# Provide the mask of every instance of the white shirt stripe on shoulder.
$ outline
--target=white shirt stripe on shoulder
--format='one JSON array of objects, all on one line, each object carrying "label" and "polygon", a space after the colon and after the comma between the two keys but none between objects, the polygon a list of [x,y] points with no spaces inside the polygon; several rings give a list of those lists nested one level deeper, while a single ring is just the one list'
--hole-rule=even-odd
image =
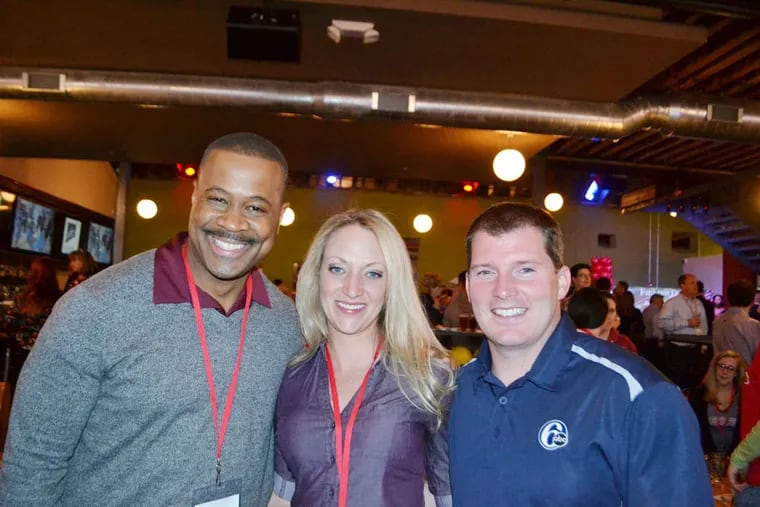
[{"label": "white shirt stripe on shoulder", "polygon": [[618,364],[613,362],[606,358],[600,357],[587,351],[578,345],[572,345],[571,350],[575,353],[584,358],[599,364],[609,369],[622,376],[628,385],[630,396],[630,400],[633,401],[643,390],[641,385],[628,370]]}]

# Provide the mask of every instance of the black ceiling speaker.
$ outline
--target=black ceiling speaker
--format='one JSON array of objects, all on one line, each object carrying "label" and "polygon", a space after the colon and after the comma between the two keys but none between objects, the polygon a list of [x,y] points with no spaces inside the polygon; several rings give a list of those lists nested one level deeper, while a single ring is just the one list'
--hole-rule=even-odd
[{"label": "black ceiling speaker", "polygon": [[227,58],[238,59],[259,60],[289,62],[298,62],[300,58],[300,17],[298,11],[288,10],[264,9],[241,6],[231,6],[228,13],[227,24]]}]

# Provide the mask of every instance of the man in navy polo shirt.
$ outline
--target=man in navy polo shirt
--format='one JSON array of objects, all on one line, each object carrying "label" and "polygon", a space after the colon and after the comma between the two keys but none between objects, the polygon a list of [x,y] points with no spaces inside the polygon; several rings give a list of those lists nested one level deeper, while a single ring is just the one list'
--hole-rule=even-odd
[{"label": "man in navy polo shirt", "polygon": [[702,453],[697,422],[681,392],[645,361],[610,343],[578,333],[569,318],[561,313],[560,302],[570,287],[570,272],[562,262],[563,240],[558,224],[547,212],[524,204],[502,203],[485,210],[471,225],[466,242],[468,265],[467,289],[478,324],[487,336],[477,359],[465,366],[460,373],[449,424],[450,471],[454,505],[458,507],[511,505],[614,506],[713,506],[712,490]]}]

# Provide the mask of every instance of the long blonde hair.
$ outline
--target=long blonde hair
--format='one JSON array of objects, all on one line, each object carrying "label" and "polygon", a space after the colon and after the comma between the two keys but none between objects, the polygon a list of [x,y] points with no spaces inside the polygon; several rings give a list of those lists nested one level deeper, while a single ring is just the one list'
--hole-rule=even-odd
[{"label": "long blonde hair", "polygon": [[702,383],[704,387],[704,398],[708,403],[717,402],[718,383],[716,374],[717,366],[721,359],[728,357],[737,360],[737,366],[733,382],[733,386],[735,395],[735,400],[739,398],[745,377],[746,365],[741,355],[733,350],[726,350],[714,355],[710,363]]},{"label": "long blonde hair", "polygon": [[[382,360],[390,372],[394,375],[401,390],[412,403],[433,414],[441,421],[444,410],[442,403],[443,398],[453,391],[454,377],[447,351],[438,341],[431,329],[417,293],[408,251],[400,235],[390,221],[380,212],[370,209],[352,209],[332,216],[324,223],[315,236],[299,273],[296,296],[296,306],[307,347],[290,361],[292,365],[313,357],[328,335],[328,322],[321,303],[319,283],[325,247],[332,233],[343,227],[357,225],[373,233],[378,240],[386,266],[387,288],[383,307],[378,317],[378,330],[384,338],[382,353]],[[403,378],[416,396],[411,396],[404,388]]]}]

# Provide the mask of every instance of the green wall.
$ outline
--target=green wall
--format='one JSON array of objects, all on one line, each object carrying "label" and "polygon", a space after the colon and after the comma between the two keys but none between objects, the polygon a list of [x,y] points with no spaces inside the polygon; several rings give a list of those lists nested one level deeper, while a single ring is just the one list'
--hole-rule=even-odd
[{"label": "green wall", "polygon": [[[420,238],[418,268],[420,272],[436,271],[444,279],[452,279],[465,267],[464,240],[469,223],[483,210],[498,200],[482,198],[464,198],[425,194],[407,194],[350,190],[291,188],[287,192],[287,198],[296,214],[295,222],[290,227],[282,227],[274,249],[264,261],[264,270],[270,278],[282,278],[289,285],[293,285],[293,264],[302,260],[313,235],[324,220],[333,213],[352,207],[369,207],[385,212],[403,237]],[[719,254],[721,248],[700,233],[693,252],[683,253],[673,252],[670,247],[671,232],[695,232],[694,228],[685,221],[665,215],[644,212],[622,215],[616,209],[569,205],[555,214],[562,225],[566,240],[565,263],[586,262],[593,256],[610,256],[614,261],[614,279],[625,279],[632,285],[647,285],[674,286],[685,258]],[[186,181],[132,180],[128,196],[125,242],[125,257],[160,245],[180,230],[186,230],[193,183]],[[139,218],[134,211],[137,202],[143,198],[151,198],[159,205],[159,214],[148,222]],[[434,219],[433,229],[427,234],[415,233],[411,222],[418,213],[427,213]],[[599,233],[616,235],[616,247],[607,249],[596,246]]]}]

